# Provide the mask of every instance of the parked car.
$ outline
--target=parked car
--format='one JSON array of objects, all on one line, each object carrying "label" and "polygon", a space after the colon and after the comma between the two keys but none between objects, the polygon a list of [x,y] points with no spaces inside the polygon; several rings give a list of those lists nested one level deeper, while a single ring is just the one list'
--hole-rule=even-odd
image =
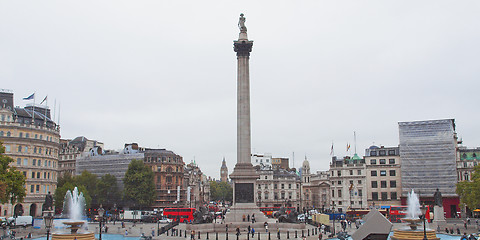
[{"label": "parked car", "polygon": [[164,218],[157,221],[160,223],[168,223],[172,222],[172,219],[166,218]]},{"label": "parked car", "polygon": [[15,218],[11,217],[8,218],[7,221],[10,225],[25,226],[33,225],[33,217],[31,216],[19,216]]}]

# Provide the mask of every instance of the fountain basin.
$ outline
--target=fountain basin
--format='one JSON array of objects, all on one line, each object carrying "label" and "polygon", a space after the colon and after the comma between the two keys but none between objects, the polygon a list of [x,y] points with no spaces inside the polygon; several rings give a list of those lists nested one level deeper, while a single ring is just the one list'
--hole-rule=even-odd
[{"label": "fountain basin", "polygon": [[[424,234],[423,230],[407,230],[395,229],[393,234],[394,235],[389,238],[392,240],[423,240],[424,238]],[[426,231],[427,239],[430,240],[439,240],[438,236],[437,238],[435,230],[427,229]]]}]

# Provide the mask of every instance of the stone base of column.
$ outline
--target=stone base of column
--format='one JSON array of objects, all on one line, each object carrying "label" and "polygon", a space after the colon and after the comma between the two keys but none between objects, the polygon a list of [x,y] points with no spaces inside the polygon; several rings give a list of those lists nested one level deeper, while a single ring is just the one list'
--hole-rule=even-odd
[{"label": "stone base of column", "polygon": [[444,208],[439,206],[434,206],[434,217],[433,224],[434,222],[437,226],[441,226],[441,227],[446,225],[446,221],[444,215]]}]

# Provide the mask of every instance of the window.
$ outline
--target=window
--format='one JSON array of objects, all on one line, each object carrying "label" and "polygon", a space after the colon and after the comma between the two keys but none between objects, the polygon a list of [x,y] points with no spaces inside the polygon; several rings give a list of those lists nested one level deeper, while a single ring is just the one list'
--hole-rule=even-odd
[{"label": "window", "polygon": [[284,189],[284,184],[282,182],[281,187],[281,189]]},{"label": "window", "polygon": [[[0,131],[0,136],[4,136],[4,132],[2,131]],[[2,116],[3,118],[3,115]]]},{"label": "window", "polygon": [[377,152],[375,151],[371,151],[370,154],[370,156],[376,156],[377,154]]},{"label": "window", "polygon": [[341,170],[337,171],[337,176],[341,176],[341,171],[339,171]]},{"label": "window", "polygon": [[388,193],[386,192],[382,192],[381,194],[381,198],[383,201],[388,200]]},{"label": "window", "polygon": [[38,166],[41,166],[41,161],[42,160],[38,159]]},{"label": "window", "polygon": [[35,166],[36,166],[36,159],[33,159],[32,165]]},{"label": "window", "polygon": [[33,172],[32,171],[31,178],[35,178],[35,172]]},{"label": "window", "polygon": [[28,159],[24,159],[23,161],[23,165],[27,166],[28,164]]},{"label": "window", "polygon": [[5,152],[10,152],[10,145],[5,145]]},{"label": "window", "polygon": [[36,193],[39,193],[40,189],[40,185],[36,185]]},{"label": "window", "polygon": [[340,185],[342,184],[342,181],[338,180],[340,181],[337,181],[337,184]]},{"label": "window", "polygon": [[335,190],[332,190],[332,198],[336,197],[335,196]]},{"label": "window", "polygon": [[288,187],[290,189],[292,189],[292,184],[289,184]]},{"label": "window", "polygon": [[372,181],[371,184],[372,189],[373,188],[377,188],[378,186],[377,181]]},{"label": "window", "polygon": [[371,159],[370,162],[371,165],[376,165],[376,159]]},{"label": "window", "polygon": [[386,151],[384,150],[380,150],[379,152],[379,156],[385,156],[386,155]]},{"label": "window", "polygon": [[274,193],[274,200],[278,200],[278,193]]},{"label": "window", "polygon": [[30,192],[33,193],[34,191],[34,185],[31,185],[31,187]]},{"label": "window", "polygon": [[396,176],[396,171],[394,170],[390,170],[390,172],[389,170],[390,176]]},{"label": "window", "polygon": [[388,155],[391,155],[389,156],[394,155],[395,155],[395,150],[388,150]]},{"label": "window", "polygon": [[40,172],[37,172],[37,178],[40,178]]},{"label": "window", "polygon": [[26,133],[26,138],[29,138],[29,133]]},{"label": "window", "polygon": [[373,170],[375,171],[371,171],[371,176],[377,176],[377,171]]},{"label": "window", "polygon": [[372,200],[378,200],[378,192],[372,192]]},{"label": "window", "polygon": [[21,165],[21,158],[17,158],[17,165]]},{"label": "window", "polygon": [[381,170],[380,172],[380,176],[386,176],[386,170]]},{"label": "window", "polygon": [[349,171],[350,175],[353,175],[353,170],[351,170]]},{"label": "window", "polygon": [[390,181],[390,186],[391,188],[395,188],[396,186],[396,181],[392,180],[394,181]]},{"label": "window", "polygon": [[277,189],[277,184],[275,182],[274,187],[274,189]]},{"label": "window", "polygon": [[260,189],[261,189],[261,185],[259,183],[257,188]]},{"label": "window", "polygon": [[381,164],[386,164],[386,159],[380,159],[379,162]]},{"label": "window", "polygon": [[338,191],[338,197],[341,198],[342,196],[342,191],[340,188]]},{"label": "window", "polygon": [[[285,199],[285,194],[283,191],[281,194],[281,199]],[[307,194],[307,198],[308,200],[308,196]]]},{"label": "window", "polygon": [[358,184],[362,184],[362,180],[358,180]]},{"label": "window", "polygon": [[268,192],[265,192],[264,195],[265,196],[264,199],[268,199]]},{"label": "window", "polygon": [[18,146],[18,152],[22,152],[22,147],[20,146]]},{"label": "window", "polygon": [[44,172],[44,177],[42,178],[47,179],[47,174],[48,173]]},{"label": "window", "polygon": [[269,177],[265,176],[265,180],[266,179]]},{"label": "window", "polygon": [[21,138],[23,137],[23,133],[21,131],[19,134],[20,139]]},{"label": "window", "polygon": [[387,188],[387,181],[381,181],[381,188]]},{"label": "window", "polygon": [[359,197],[362,197],[363,196],[363,192],[362,189],[359,189],[358,192]]},{"label": "window", "polygon": [[351,180],[349,181],[350,185],[353,185],[353,180]]},{"label": "window", "polygon": [[391,200],[396,200],[397,198],[397,192],[391,192]]},{"label": "window", "polygon": [[357,170],[357,175],[361,175],[362,173],[362,171],[361,170]]},{"label": "window", "polygon": [[389,159],[389,164],[395,164],[395,159]]}]

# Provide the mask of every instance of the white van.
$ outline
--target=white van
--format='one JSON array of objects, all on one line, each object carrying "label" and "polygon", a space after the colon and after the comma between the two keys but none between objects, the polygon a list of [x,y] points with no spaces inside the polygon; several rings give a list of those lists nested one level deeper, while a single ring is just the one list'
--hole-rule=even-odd
[{"label": "white van", "polygon": [[7,220],[8,223],[12,225],[22,226],[26,226],[33,225],[33,217],[31,216],[18,216],[17,218],[9,217]]}]

